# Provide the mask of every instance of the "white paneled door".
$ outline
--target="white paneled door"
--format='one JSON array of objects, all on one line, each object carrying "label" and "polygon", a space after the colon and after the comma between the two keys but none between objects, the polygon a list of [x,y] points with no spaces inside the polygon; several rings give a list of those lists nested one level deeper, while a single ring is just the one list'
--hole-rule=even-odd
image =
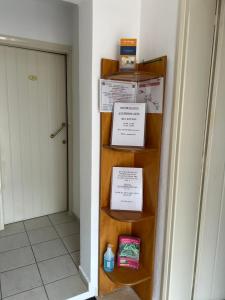
[{"label": "white paneled door", "polygon": [[[0,46],[0,150],[1,184],[3,199],[4,224],[10,223],[64,210],[67,208],[67,138],[66,89],[66,64],[64,55],[50,53],[5,46]],[[58,131],[54,139],[50,136]]]},{"label": "white paneled door", "polygon": [[210,123],[205,179],[203,201],[202,212],[200,226],[200,233],[198,254],[197,261],[197,268],[194,293],[194,300],[225,300],[225,1],[222,1],[222,5],[220,22],[219,37],[217,56],[215,77],[213,89],[213,94]]}]

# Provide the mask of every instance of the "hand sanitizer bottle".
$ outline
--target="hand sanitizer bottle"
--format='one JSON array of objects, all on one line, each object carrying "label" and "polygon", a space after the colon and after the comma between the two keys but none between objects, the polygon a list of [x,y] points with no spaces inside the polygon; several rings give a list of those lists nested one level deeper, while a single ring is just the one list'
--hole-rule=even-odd
[{"label": "hand sanitizer bottle", "polygon": [[107,249],[104,255],[104,271],[107,272],[113,272],[114,268],[114,254],[112,250],[112,245],[108,244]]}]

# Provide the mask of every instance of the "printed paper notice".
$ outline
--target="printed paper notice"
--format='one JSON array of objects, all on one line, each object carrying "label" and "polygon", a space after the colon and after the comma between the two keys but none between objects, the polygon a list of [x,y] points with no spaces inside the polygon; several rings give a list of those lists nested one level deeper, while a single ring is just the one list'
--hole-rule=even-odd
[{"label": "printed paper notice", "polygon": [[103,112],[112,112],[113,108],[113,104],[116,102],[127,102],[132,103],[136,102],[136,94],[137,84],[132,82],[126,82],[111,80],[107,80],[101,79],[100,82],[100,111]]},{"label": "printed paper notice", "polygon": [[163,109],[164,84],[164,77],[159,77],[161,78],[157,78],[144,81],[138,83],[134,82],[117,81],[113,80],[108,80],[100,79],[100,112],[113,112],[113,105],[115,102],[138,103],[147,103],[147,113],[162,113]]},{"label": "printed paper notice", "polygon": [[111,141],[111,145],[118,146],[127,146],[140,147],[144,147],[145,137],[145,125],[146,107],[146,103],[120,103],[118,102],[114,104],[113,121],[112,134]]},{"label": "printed paper notice", "polygon": [[144,169],[140,168],[113,167],[112,172],[112,181],[111,204],[111,209],[114,210],[137,211],[142,211],[143,207],[143,170]]},{"label": "printed paper notice", "polygon": [[137,87],[138,92],[137,97],[137,102],[142,103],[144,103],[143,102],[147,104],[147,111],[150,113],[162,113],[163,107],[163,96],[164,92],[163,81],[163,77],[159,78],[153,79],[146,81],[145,81],[138,83],[138,89]]}]

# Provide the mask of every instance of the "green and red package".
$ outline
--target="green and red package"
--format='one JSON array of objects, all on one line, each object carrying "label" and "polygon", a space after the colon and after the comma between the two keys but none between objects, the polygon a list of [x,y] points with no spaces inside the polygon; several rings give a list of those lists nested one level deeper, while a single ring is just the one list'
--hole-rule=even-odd
[{"label": "green and red package", "polygon": [[118,267],[125,267],[130,268],[137,269],[140,267],[139,266],[140,246],[141,242],[140,238],[131,236],[127,236],[123,235],[119,237],[119,248],[117,258],[117,263]]}]

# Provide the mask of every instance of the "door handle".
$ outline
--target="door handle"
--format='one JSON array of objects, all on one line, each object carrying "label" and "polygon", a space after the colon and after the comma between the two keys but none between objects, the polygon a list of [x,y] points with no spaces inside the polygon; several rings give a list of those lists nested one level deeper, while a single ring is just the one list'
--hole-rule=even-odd
[{"label": "door handle", "polygon": [[50,139],[51,137],[52,139],[56,137],[66,126],[66,123],[62,123],[61,127],[56,131],[50,135]]}]

